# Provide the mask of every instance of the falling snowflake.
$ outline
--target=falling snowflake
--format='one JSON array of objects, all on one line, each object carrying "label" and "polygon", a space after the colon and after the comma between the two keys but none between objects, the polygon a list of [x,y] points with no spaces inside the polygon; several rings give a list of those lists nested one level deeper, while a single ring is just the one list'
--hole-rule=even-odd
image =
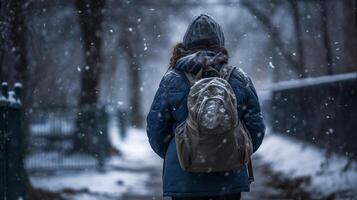
[{"label": "falling snowflake", "polygon": [[270,66],[273,70],[275,67],[271,61],[269,61],[269,68]]}]

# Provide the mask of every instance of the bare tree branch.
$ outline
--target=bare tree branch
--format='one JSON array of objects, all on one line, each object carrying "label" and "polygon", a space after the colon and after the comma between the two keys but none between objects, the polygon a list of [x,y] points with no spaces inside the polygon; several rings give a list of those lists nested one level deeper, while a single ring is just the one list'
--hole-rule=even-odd
[{"label": "bare tree branch", "polygon": [[[300,20],[300,12],[299,8],[298,3],[297,1],[288,1],[292,14],[294,27],[295,29],[297,44],[297,53],[298,61],[297,59],[298,64],[301,69],[305,69],[305,58],[304,47],[303,34],[301,29]],[[301,72],[301,74],[300,75],[304,77],[305,72]]]},{"label": "bare tree branch", "polygon": [[283,57],[294,69],[299,74],[300,78],[304,73],[304,68],[293,58],[291,53],[284,49],[284,46],[282,41],[281,36],[278,30],[274,25],[270,18],[259,10],[251,1],[247,0],[241,0],[241,5],[243,6],[262,24],[269,34],[272,40],[273,44],[277,47],[278,51]]},{"label": "bare tree branch", "polygon": [[333,68],[332,70],[333,64],[332,52],[331,50],[330,39],[328,27],[328,21],[327,6],[327,2],[324,0],[320,0],[319,2],[320,6],[321,24],[322,37],[325,53],[327,68],[327,74],[331,75],[332,73],[333,75]]}]

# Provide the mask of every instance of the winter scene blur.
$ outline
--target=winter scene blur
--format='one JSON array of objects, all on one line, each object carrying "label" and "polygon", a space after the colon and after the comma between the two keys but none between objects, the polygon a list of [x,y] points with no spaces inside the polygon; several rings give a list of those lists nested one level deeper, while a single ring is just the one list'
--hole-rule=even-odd
[{"label": "winter scene blur", "polygon": [[[228,62],[243,77],[249,77],[256,98],[257,108],[261,110],[265,131],[257,133],[262,140],[260,147],[253,144],[252,164],[254,173],[254,180],[247,189],[241,190],[241,199],[253,200],[266,199],[357,199],[357,1],[353,0],[50,0],[0,0],[0,192],[0,200],[171,200],[177,193],[168,191],[183,191],[199,187],[204,197],[210,194],[213,182],[196,186],[194,181],[183,186],[181,182],[171,187],[169,180],[182,177],[176,170],[182,170],[175,156],[177,169],[171,171],[167,154],[174,149],[177,120],[167,129],[162,120],[187,119],[187,101],[180,97],[182,88],[190,88],[188,74],[174,90],[163,94],[168,98],[156,104],[161,88],[169,90],[176,80],[164,80],[167,74],[175,70],[174,47],[183,42],[186,31],[194,19],[202,14],[212,17],[220,26],[224,35],[223,44]],[[159,149],[150,136],[163,128],[168,131],[163,139],[172,146]],[[203,115],[212,127],[215,115]],[[170,104],[152,117],[147,113],[156,113],[156,107]],[[219,187],[221,191],[230,191],[230,183]],[[237,96],[239,118],[241,114],[239,103],[244,96]],[[169,106],[174,102],[182,107]],[[204,176],[214,172],[207,171]],[[234,91],[240,88],[232,86]],[[227,171],[224,176],[230,177]]]}]

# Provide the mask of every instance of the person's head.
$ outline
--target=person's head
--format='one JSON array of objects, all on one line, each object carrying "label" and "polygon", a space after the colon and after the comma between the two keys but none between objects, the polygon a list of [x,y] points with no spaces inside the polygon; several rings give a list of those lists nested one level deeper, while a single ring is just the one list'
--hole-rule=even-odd
[{"label": "person's head", "polygon": [[183,39],[183,42],[178,44],[174,47],[172,56],[170,60],[170,67],[174,68],[177,60],[189,54],[199,51],[205,50],[217,52],[221,52],[228,56],[228,52],[224,46],[225,45],[225,41],[223,32],[219,24],[210,16],[205,14],[201,14],[193,20],[187,29]]}]

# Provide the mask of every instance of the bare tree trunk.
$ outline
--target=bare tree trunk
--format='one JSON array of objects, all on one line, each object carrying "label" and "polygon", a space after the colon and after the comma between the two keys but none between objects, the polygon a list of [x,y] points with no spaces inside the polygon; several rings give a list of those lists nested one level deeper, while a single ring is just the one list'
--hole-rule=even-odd
[{"label": "bare tree trunk", "polygon": [[[301,15],[300,17],[300,12],[298,4],[298,1],[288,1],[291,8],[294,26],[296,35],[297,47],[297,54],[298,58],[297,62],[300,68],[305,69],[306,69],[305,62],[304,43],[303,33],[301,29],[301,25],[300,21]],[[305,71],[299,76],[306,76],[305,74],[306,72]]]},{"label": "bare tree trunk", "polygon": [[127,52],[128,56],[129,65],[130,83],[130,87],[132,92],[130,93],[131,111],[131,116],[130,121],[131,125],[138,127],[141,127],[143,123],[143,119],[141,111],[141,94],[140,87],[141,83],[140,78],[140,71],[139,60],[133,56],[132,48],[130,47]]},{"label": "bare tree trunk", "polygon": [[76,4],[79,14],[79,21],[81,34],[81,38],[84,48],[85,65],[81,70],[81,86],[79,98],[79,106],[80,112],[77,119],[77,127],[75,145],[75,150],[85,152],[95,152],[95,128],[96,118],[95,120],[96,113],[94,109],[96,108],[99,94],[99,81],[102,63],[101,46],[101,40],[100,33],[103,16],[102,12],[105,4],[105,0],[76,0]]},{"label": "bare tree trunk", "polygon": [[343,44],[344,48],[344,61],[343,63],[348,71],[357,71],[357,1],[355,0],[348,0],[344,1],[344,23],[344,40]]},{"label": "bare tree trunk", "polygon": [[130,110],[130,124],[137,127],[141,127],[143,123],[143,117],[141,111],[141,94],[140,87],[141,83],[140,76],[140,60],[137,56],[137,53],[134,52],[133,43],[134,40],[135,42],[135,36],[126,34],[122,34],[121,41],[122,50],[123,50],[126,55],[128,65],[129,75],[129,88],[130,94],[129,92]]},{"label": "bare tree trunk", "polygon": [[140,83],[141,85],[140,76],[140,71],[139,60],[132,56],[132,53],[131,56],[129,50],[128,53],[128,59],[131,64],[129,65],[130,83],[132,91],[130,94],[131,110],[131,114],[130,123],[134,126],[141,127],[143,122],[143,117],[141,111],[141,98]]},{"label": "bare tree trunk", "polygon": [[102,11],[103,10],[105,1],[103,0],[94,1],[90,0],[77,0],[76,3],[77,8],[80,13],[79,15],[79,19],[81,34],[81,38],[84,46],[85,64],[84,68],[82,68],[81,87],[79,102],[80,105],[92,105],[97,103],[99,90],[98,86],[100,74],[100,66],[102,62],[101,51],[101,36],[100,38],[101,25],[103,16]]},{"label": "bare tree trunk", "polygon": [[[142,127],[143,123],[143,118],[141,106],[141,94],[140,87],[141,89],[140,68],[140,52],[139,48],[137,48],[140,44],[137,43],[142,40],[140,40],[140,34],[138,29],[130,27],[130,19],[126,16],[122,15],[121,25],[122,29],[120,33],[119,44],[122,50],[125,54],[126,59],[128,64],[129,78],[129,88],[130,94],[129,92],[130,110],[130,124],[135,127]],[[130,28],[132,31],[126,31]]]},{"label": "bare tree trunk", "polygon": [[319,2],[321,9],[320,7],[321,23],[321,27],[323,44],[325,49],[324,49],[327,67],[327,74],[332,75],[333,73],[333,62],[332,53],[331,49],[329,32],[328,27],[328,20],[327,5],[327,1],[325,0],[320,0]]}]

